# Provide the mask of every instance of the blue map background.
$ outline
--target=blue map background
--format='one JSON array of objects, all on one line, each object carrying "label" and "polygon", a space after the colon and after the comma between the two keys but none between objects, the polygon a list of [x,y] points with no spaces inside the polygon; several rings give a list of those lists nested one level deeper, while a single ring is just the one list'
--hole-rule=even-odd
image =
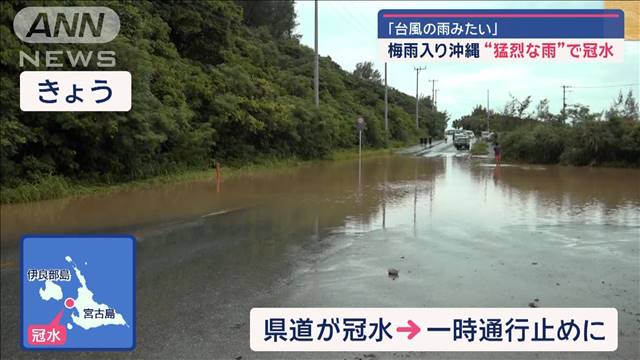
[{"label": "blue map background", "polygon": [[[71,330],[67,329],[67,343],[62,346],[50,347],[50,349],[113,349],[129,350],[135,348],[135,239],[129,236],[69,236],[61,237],[53,236],[27,236],[22,239],[21,249],[22,253],[21,279],[22,287],[22,346],[26,349],[42,349],[46,347],[27,345],[27,329],[30,324],[49,324],[61,310],[65,310],[59,324],[66,327],[68,322],[74,326]],[[68,297],[77,298],[77,289],[81,286],[73,268],[73,262],[86,279],[86,285],[93,293],[95,302],[108,305],[123,316],[128,326],[108,325],[86,330],[72,322],[71,313],[78,314],[76,309],[66,309],[63,301]],[[26,276],[28,269],[70,269],[71,281],[55,281],[63,290],[63,297],[60,301],[53,299],[46,301],[40,297],[39,290],[45,286],[45,281],[35,281],[29,282]],[[64,259],[68,255],[74,261],[70,264]]]}]

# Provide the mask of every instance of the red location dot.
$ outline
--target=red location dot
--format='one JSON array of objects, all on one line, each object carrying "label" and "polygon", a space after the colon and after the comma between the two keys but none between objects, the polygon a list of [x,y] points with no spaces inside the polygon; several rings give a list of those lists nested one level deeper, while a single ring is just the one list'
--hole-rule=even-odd
[{"label": "red location dot", "polygon": [[75,301],[74,299],[69,297],[70,298],[65,299],[64,304],[66,308],[71,309],[75,306]]}]

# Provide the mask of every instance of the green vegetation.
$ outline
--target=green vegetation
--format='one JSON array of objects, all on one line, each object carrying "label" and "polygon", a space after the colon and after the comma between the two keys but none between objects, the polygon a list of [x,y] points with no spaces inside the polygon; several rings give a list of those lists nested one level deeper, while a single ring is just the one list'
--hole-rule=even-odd
[{"label": "green vegetation", "polygon": [[488,146],[485,142],[481,141],[476,141],[473,145],[470,150],[471,155],[484,155],[488,154]]},{"label": "green vegetation", "polygon": [[487,111],[478,105],[471,114],[454,121],[454,126],[472,130],[477,133],[486,129],[488,118],[491,131],[497,132],[503,155],[506,160],[545,164],[560,164],[584,166],[627,166],[640,167],[640,122],[638,114],[638,103],[630,90],[625,97],[621,92],[608,111],[593,114],[588,107],[583,105],[570,106],[564,114],[551,114],[548,109],[548,100],[541,101],[534,112],[527,114],[526,110],[529,105],[529,98],[522,101],[512,98],[502,113],[492,113],[487,116]]},{"label": "green vegetation", "polygon": [[[140,188],[185,181],[204,180],[215,181],[215,169],[204,169],[202,170],[187,170],[133,181],[109,183],[72,180],[59,176],[44,176],[31,183],[21,184],[15,187],[1,187],[0,192],[0,203],[17,203],[85,195]],[[222,167],[222,179],[227,179],[242,175],[249,175],[260,174],[289,169],[294,167],[307,165],[319,161],[340,161],[357,159],[358,155],[357,151],[349,150],[334,151],[326,160],[312,160],[304,161],[291,158],[279,159],[262,159],[254,163],[231,167]],[[362,158],[389,155],[398,149],[398,147],[370,149],[363,150]]]},{"label": "green vegetation", "polygon": [[[88,188],[146,179],[157,176],[165,177],[211,168],[214,158],[235,167],[259,163],[265,159],[292,161],[329,158],[337,151],[352,148],[358,144],[354,123],[357,116],[363,116],[368,124],[362,140],[367,148],[384,148],[393,143],[413,141],[426,132],[436,137],[444,131],[447,115],[434,110],[429,98],[420,99],[420,134],[414,129],[415,99],[394,89],[389,90],[389,132],[384,131],[384,88],[368,63],[360,64],[355,74],[345,72],[327,56],[320,59],[320,109],[315,108],[313,97],[314,50],[301,45],[294,32],[295,15],[292,1],[210,1],[164,2],[114,0],[107,4],[121,17],[121,30],[114,41],[101,45],[90,44],[64,45],[22,43],[12,32],[13,17],[23,6],[34,6],[44,2],[20,1],[0,3],[0,108],[0,182],[3,202],[43,199],[77,193],[78,184],[90,184]],[[25,67],[19,67],[19,55],[22,50],[31,57],[45,50],[83,51],[112,50],[117,54],[117,66],[107,70],[126,70],[132,73],[132,110],[126,113],[23,113],[19,107],[18,74],[25,70],[44,70],[25,62]],[[46,1],[46,6],[79,6],[84,1]],[[106,70],[92,62],[86,70]],[[61,70],[72,69],[66,56],[61,56],[66,65]]]}]

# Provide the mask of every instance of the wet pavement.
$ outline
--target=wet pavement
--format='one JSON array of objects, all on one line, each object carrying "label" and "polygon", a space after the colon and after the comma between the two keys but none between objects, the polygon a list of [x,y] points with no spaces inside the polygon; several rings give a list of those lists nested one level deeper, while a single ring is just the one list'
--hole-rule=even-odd
[{"label": "wet pavement", "polygon": [[[439,143],[422,156],[390,156],[354,161],[326,162],[257,175],[232,178],[224,182],[220,193],[216,193],[214,184],[202,181],[72,199],[2,206],[1,227],[2,358],[84,358],[349,359],[423,358],[442,359],[640,359],[640,170],[504,165],[498,169],[484,160],[473,159],[450,143]],[[540,307],[616,307],[619,313],[619,347],[615,353],[254,353],[249,348],[249,310],[254,307],[525,307],[537,297]],[[138,240],[137,299],[137,349],[130,353],[20,353],[17,336],[19,311],[17,243],[21,233],[120,232],[134,233]],[[395,281],[386,275],[389,268],[399,269]]]}]

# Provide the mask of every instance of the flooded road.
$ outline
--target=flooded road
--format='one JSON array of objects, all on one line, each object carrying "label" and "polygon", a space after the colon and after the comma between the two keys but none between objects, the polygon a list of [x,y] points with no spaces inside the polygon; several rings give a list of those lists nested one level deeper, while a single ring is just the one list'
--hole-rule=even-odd
[{"label": "flooded road", "polygon": [[[3,206],[1,218],[2,354],[8,358],[39,357],[37,353],[19,353],[18,240],[23,233],[117,232],[134,234],[138,239],[137,300],[137,350],[132,353],[55,353],[63,358],[212,358],[270,359],[327,358],[354,359],[372,355],[378,358],[523,359],[542,357],[533,353],[380,353],[376,354],[336,353],[253,353],[249,348],[249,312],[252,307],[522,307],[537,298],[541,307],[617,307],[619,314],[619,348],[614,353],[551,353],[541,358],[584,359],[638,359],[640,355],[640,170],[575,168],[551,166],[503,166],[497,169],[481,160],[471,160],[449,144],[438,144],[422,157],[392,156],[364,159],[360,167],[357,161],[326,162],[259,175],[227,179],[218,194],[213,183],[202,181],[72,199]],[[393,281],[387,275],[387,268],[399,269],[399,277]]]}]

